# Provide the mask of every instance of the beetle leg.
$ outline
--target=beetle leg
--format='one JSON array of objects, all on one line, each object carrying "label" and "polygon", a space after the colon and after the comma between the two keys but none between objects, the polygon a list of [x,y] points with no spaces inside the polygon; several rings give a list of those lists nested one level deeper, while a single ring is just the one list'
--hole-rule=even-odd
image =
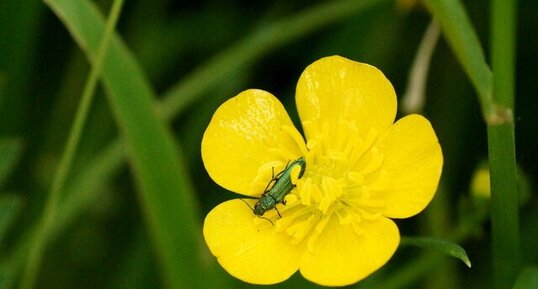
[{"label": "beetle leg", "polygon": [[274,224],[269,218],[261,216],[258,216],[258,217],[266,220],[270,222],[273,227],[274,225]]},{"label": "beetle leg", "polygon": [[273,184],[274,179],[273,179],[269,181],[267,185],[262,194],[263,197],[267,192],[268,191],[271,184],[272,182]]},{"label": "beetle leg", "polygon": [[279,218],[283,218],[282,217],[277,207],[275,205],[275,210],[276,210],[279,217]]},{"label": "beetle leg", "polygon": [[280,173],[275,177],[274,171],[274,167],[272,167],[272,177],[270,181],[268,183],[264,190],[264,194],[263,192],[262,196],[266,194],[265,193],[269,190],[269,186],[270,187],[272,183],[276,182],[278,180],[278,176],[282,173]]}]

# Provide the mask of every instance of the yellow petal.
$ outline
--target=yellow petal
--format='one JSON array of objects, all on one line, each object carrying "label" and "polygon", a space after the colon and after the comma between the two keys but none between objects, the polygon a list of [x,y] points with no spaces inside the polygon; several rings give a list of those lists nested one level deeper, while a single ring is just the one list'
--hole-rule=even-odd
[{"label": "yellow petal", "polygon": [[[256,217],[248,206],[242,200],[236,199],[222,203],[213,209],[206,217],[203,230],[205,240],[210,250],[224,269],[233,276],[246,282],[257,284],[272,284],[284,281],[298,270],[298,263],[302,250],[291,244],[288,236],[283,233],[276,233],[274,227],[269,221]],[[255,200],[248,200],[249,204],[253,206]]]},{"label": "yellow petal", "polygon": [[[293,125],[281,102],[271,94],[265,91],[252,89],[244,91],[222,104],[215,113],[203,136],[202,145],[202,158],[206,169],[213,180],[220,185],[228,190],[247,195],[259,196],[271,178],[273,168],[276,174],[283,169],[288,161],[293,161],[302,154],[298,142],[304,145],[304,141]],[[256,179],[261,173],[264,177]]]},{"label": "yellow petal", "polygon": [[299,114],[308,140],[324,123],[337,124],[339,119],[354,123],[360,133],[365,135],[373,128],[380,134],[393,123],[396,113],[396,96],[392,85],[380,70],[370,65],[353,61],[339,56],[324,57],[308,66],[302,74],[297,84],[296,99]]},{"label": "yellow petal", "polygon": [[316,242],[312,252],[306,252],[300,264],[300,272],[307,279],[315,283],[326,286],[343,286],[352,284],[364,278],[382,266],[391,258],[399,243],[399,231],[395,224],[389,219],[382,217],[372,221],[363,221],[359,224],[360,230],[354,229],[352,225],[341,225],[336,218],[332,219]]},{"label": "yellow petal", "polygon": [[379,141],[377,145],[384,158],[383,169],[388,173],[389,185],[381,191],[373,193],[373,198],[379,198],[387,203],[383,214],[391,218],[405,218],[415,215],[424,209],[434,196],[437,188],[442,170],[443,158],[441,149],[434,131],[429,121],[420,115],[409,115],[396,122]]}]

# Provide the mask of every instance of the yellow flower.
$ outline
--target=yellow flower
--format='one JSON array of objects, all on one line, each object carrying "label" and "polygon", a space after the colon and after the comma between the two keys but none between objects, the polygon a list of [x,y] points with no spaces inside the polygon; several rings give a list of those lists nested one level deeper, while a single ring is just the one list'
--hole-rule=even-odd
[{"label": "yellow flower", "polygon": [[[390,218],[406,218],[421,212],[431,200],[436,190],[442,169],[443,160],[440,146],[429,121],[418,115],[409,115],[394,123],[396,112],[396,96],[392,85],[376,67],[335,56],[321,59],[308,66],[299,79],[296,91],[296,102],[306,141],[292,123],[282,104],[270,93],[260,90],[247,90],[222,104],[215,113],[202,139],[202,156],[205,167],[213,180],[224,188],[242,195],[259,198],[272,177],[272,172],[278,173],[284,170],[288,162],[304,157],[306,164],[304,175],[299,179],[295,178],[295,188],[286,196],[286,204],[278,204],[279,216],[275,209],[264,214],[271,222],[255,216],[252,210],[240,199],[228,200],[214,208],[206,217],[203,232],[207,245],[220,264],[232,275],[246,282],[258,284],[274,284],[285,280],[298,270],[307,279],[320,285],[339,286],[351,284],[364,278],[385,264],[395,251],[400,241],[398,228]],[[244,199],[252,208],[257,199]]]}]

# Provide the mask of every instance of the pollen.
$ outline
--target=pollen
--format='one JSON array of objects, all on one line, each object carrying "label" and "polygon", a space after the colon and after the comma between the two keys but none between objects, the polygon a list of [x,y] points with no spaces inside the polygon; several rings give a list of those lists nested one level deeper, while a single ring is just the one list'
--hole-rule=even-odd
[{"label": "pollen", "polygon": [[325,228],[332,224],[351,226],[356,234],[362,234],[362,222],[374,220],[380,217],[385,202],[376,198],[376,192],[382,190],[389,185],[389,177],[387,172],[383,170],[384,157],[375,146],[378,134],[373,128],[366,132],[361,132],[350,122],[341,119],[333,123],[339,124],[334,127],[330,127],[329,122],[325,122],[319,127],[314,127],[307,121],[302,123],[306,130],[311,134],[305,148],[306,170],[303,177],[297,181],[296,187],[288,197],[286,206],[279,206],[282,217],[276,220],[274,229],[278,232],[284,232],[290,236],[293,244],[300,244],[305,242],[309,250],[313,250],[316,241]]}]

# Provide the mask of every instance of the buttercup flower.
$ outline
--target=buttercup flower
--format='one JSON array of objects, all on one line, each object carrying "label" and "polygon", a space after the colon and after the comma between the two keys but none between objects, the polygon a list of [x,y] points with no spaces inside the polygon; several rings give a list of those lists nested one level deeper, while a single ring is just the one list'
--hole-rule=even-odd
[{"label": "buttercup flower", "polygon": [[211,178],[223,188],[245,196],[260,198],[273,175],[285,170],[287,164],[303,157],[306,163],[303,177],[292,177],[294,187],[285,198],[286,204],[277,204],[277,210],[268,210],[261,218],[255,215],[252,209],[257,200],[245,198],[227,201],[214,208],[206,217],[203,230],[207,245],[222,267],[232,275],[246,282],[258,284],[271,284],[283,281],[299,270],[306,279],[321,285],[340,286],[351,284],[364,278],[385,264],[395,251],[400,241],[398,228],[391,219],[411,217],[424,209],[435,193],[441,173],[443,160],[440,146],[429,121],[418,115],[408,115],[394,123],[397,105],[395,92],[391,84],[376,67],[335,56],[318,60],[306,68],[297,83],[296,102],[305,137],[295,128],[281,103],[270,93],[260,90],[247,90],[228,100],[218,108],[206,130],[202,142],[202,156],[204,164]]}]

